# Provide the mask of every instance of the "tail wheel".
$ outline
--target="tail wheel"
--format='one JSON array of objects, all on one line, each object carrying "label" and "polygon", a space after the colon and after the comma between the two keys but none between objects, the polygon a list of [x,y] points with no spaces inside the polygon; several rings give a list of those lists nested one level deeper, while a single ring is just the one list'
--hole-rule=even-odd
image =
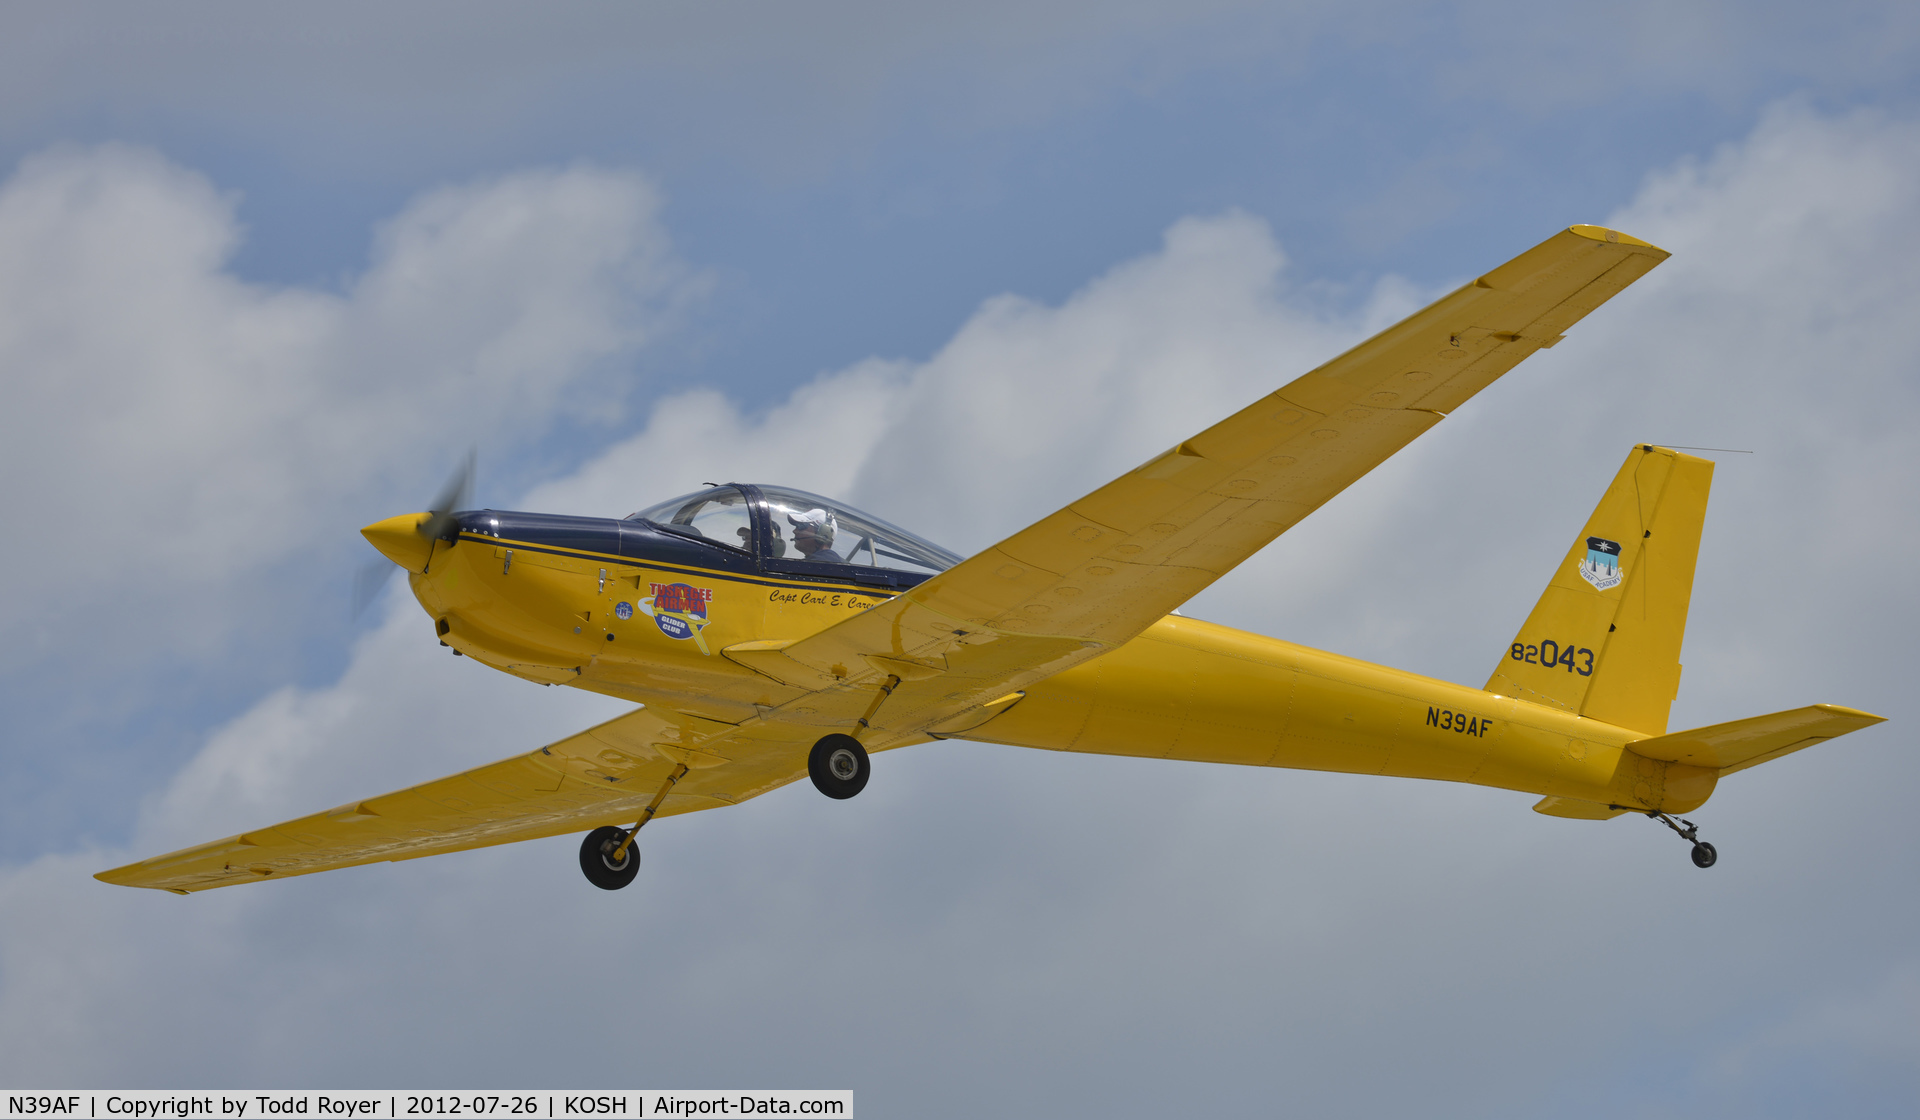
[{"label": "tail wheel", "polygon": [[[1703,869],[1713,867],[1717,860],[1717,852],[1713,844],[1698,839],[1698,826],[1692,822],[1684,819],[1678,823],[1666,813],[1656,810],[1643,810],[1646,816],[1657,820],[1691,844],[1691,859],[1695,866]],[[1612,804],[1612,809],[1621,809],[1625,807]]]},{"label": "tail wheel", "polygon": [[821,738],[811,750],[808,762],[809,776],[818,790],[827,796],[836,799],[849,799],[865,789],[870,773],[870,761],[867,753],[858,740],[849,735],[835,733]]},{"label": "tail wheel", "polygon": [[636,877],[641,860],[639,849],[636,844],[628,844],[624,853],[616,861],[614,854],[629,834],[624,828],[604,826],[595,829],[586,835],[580,849],[580,867],[590,883],[604,890],[618,890],[629,884]]}]

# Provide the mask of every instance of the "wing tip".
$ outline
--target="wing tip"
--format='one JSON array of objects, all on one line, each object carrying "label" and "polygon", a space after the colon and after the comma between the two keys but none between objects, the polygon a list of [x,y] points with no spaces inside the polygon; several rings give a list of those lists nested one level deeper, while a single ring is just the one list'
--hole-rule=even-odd
[{"label": "wing tip", "polygon": [[[1572,276],[1583,276],[1588,284],[1629,260],[1637,260],[1637,266],[1626,268],[1592,306],[1597,305],[1672,254],[1632,235],[1603,226],[1579,224],[1571,226],[1479,277],[1472,286],[1520,294],[1580,260]],[[1567,325],[1585,315],[1575,315]]]},{"label": "wing tip", "polygon": [[1567,232],[1591,240],[1650,249],[1664,257],[1671,255],[1667,251],[1651,243],[1618,230],[1596,225],[1577,224],[1569,227]]},{"label": "wing tip", "polygon": [[119,868],[100,872],[93,875],[96,880],[111,885],[133,888],[145,887],[169,891],[170,893],[185,894],[190,892],[181,889],[166,887],[156,887],[151,884],[134,881],[132,877],[126,873],[129,868]]},{"label": "wing tip", "polygon": [[1817,704],[1812,706],[1832,715],[1861,720],[1863,728],[1888,721],[1888,717],[1882,716],[1845,706],[1829,704]]},{"label": "wing tip", "polygon": [[133,888],[142,888],[153,889],[181,895],[187,895],[194,892],[188,889],[143,880],[142,871],[151,872],[145,863],[136,863],[95,873],[92,877],[105,884]]}]

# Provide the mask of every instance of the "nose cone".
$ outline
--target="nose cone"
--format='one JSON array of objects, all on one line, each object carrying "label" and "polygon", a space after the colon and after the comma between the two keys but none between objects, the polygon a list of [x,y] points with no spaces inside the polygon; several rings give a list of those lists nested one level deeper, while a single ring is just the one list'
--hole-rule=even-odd
[{"label": "nose cone", "polygon": [[432,541],[420,533],[419,528],[431,516],[426,513],[413,513],[389,518],[370,525],[361,530],[364,537],[378,550],[395,563],[410,571],[424,571],[430,557]]}]

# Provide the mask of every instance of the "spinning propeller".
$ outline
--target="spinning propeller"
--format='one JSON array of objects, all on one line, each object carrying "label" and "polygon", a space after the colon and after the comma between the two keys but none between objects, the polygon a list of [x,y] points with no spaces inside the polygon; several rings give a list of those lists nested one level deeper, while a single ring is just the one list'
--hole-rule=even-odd
[{"label": "spinning propeller", "polygon": [[[471,450],[426,513],[402,515],[367,526],[361,532],[392,564],[413,571],[423,570],[431,555],[432,541],[448,536],[456,526],[454,513],[469,506],[475,466],[475,453]],[[357,572],[354,581],[351,615],[356,620],[380,593],[395,570],[383,561],[372,561]]]}]

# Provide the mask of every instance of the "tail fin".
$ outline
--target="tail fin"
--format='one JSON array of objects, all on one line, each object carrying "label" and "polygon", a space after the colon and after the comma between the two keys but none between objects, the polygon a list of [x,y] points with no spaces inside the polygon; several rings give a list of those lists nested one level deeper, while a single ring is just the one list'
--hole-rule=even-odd
[{"label": "tail fin", "polygon": [[1487,685],[1486,690],[1548,705],[1651,735],[1664,735],[1680,675],[1679,656],[1714,463],[1651,445],[1634,447]]}]

